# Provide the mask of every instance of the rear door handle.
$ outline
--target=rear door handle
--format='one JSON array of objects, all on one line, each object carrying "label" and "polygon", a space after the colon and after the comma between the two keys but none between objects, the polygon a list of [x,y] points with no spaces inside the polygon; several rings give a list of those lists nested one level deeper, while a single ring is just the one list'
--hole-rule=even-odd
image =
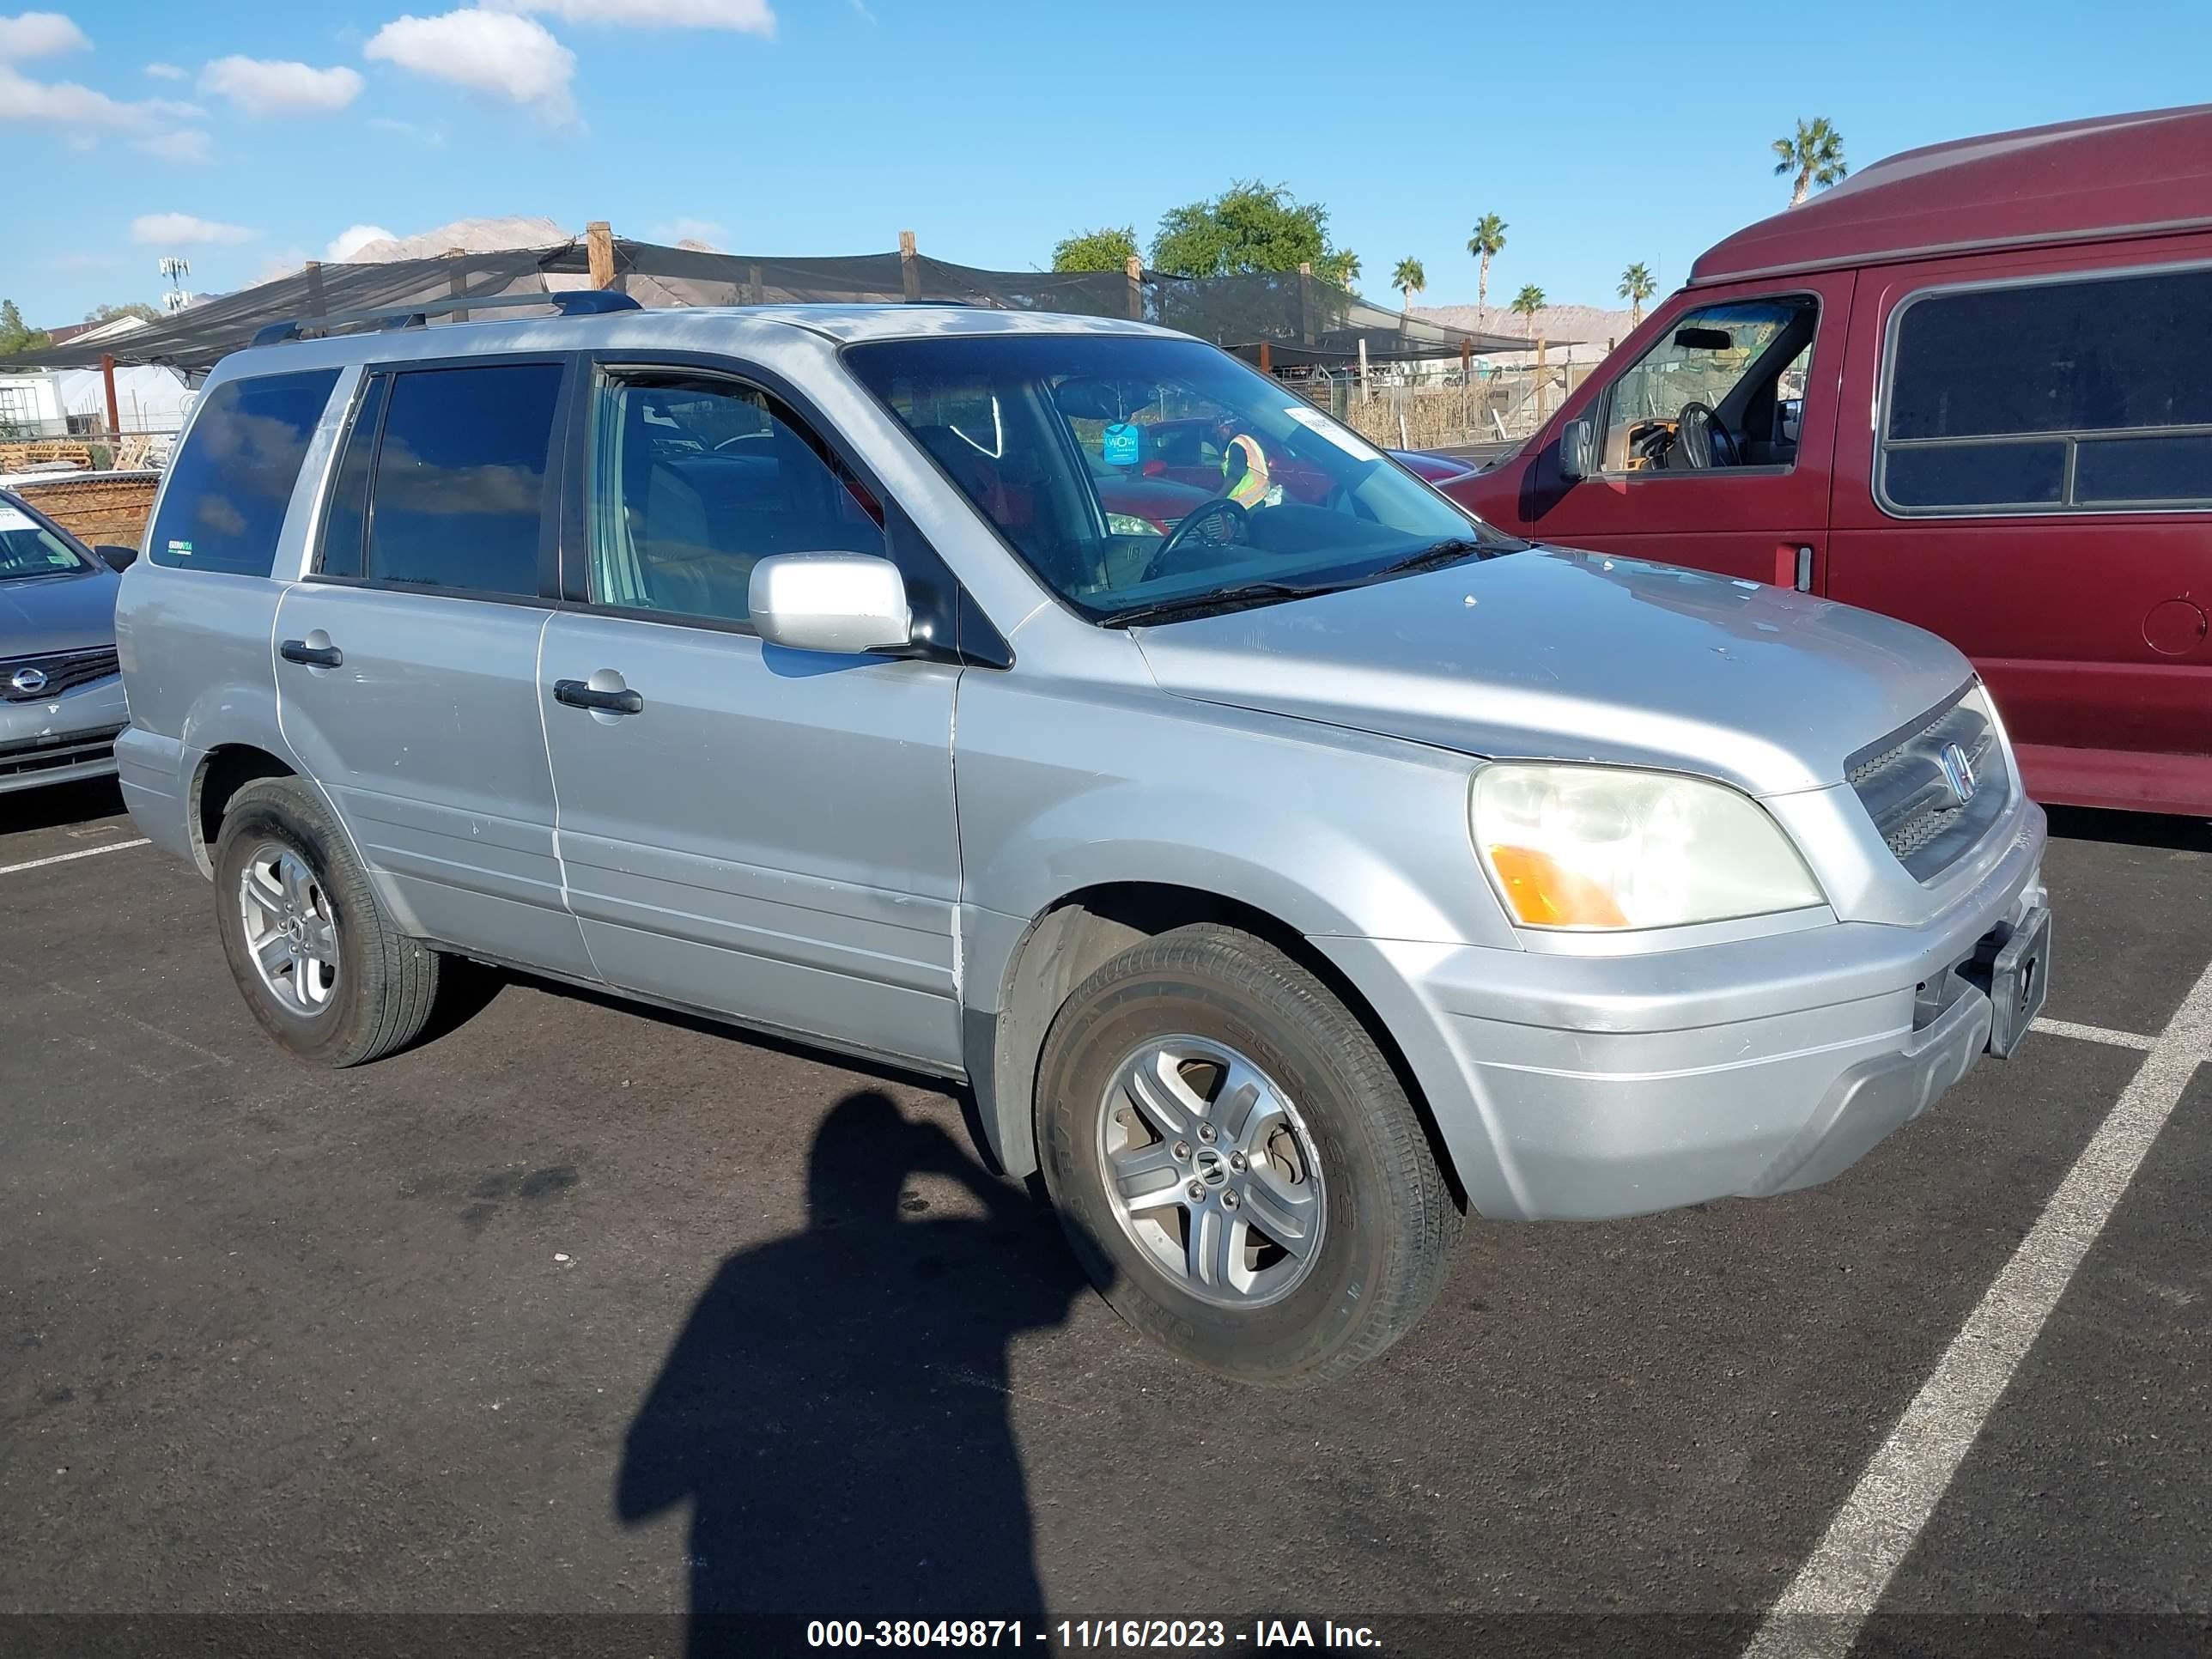
[{"label": "rear door handle", "polygon": [[561,679],[555,682],[554,695],[556,701],[568,706],[604,713],[620,714],[634,714],[642,712],[645,699],[635,689],[599,690],[579,679]]},{"label": "rear door handle", "polygon": [[303,640],[287,640],[280,643],[279,654],[284,659],[293,663],[318,667],[334,668],[343,664],[343,652],[334,646],[313,647]]}]

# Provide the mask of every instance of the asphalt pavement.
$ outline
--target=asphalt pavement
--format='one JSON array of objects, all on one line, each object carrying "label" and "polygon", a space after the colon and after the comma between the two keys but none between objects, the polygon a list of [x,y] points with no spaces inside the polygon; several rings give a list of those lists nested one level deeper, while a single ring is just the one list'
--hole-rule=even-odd
[{"label": "asphalt pavement", "polygon": [[[1841,1179],[1808,1192],[1603,1224],[1470,1225],[1448,1291],[1413,1337],[1342,1387],[1290,1395],[1222,1384],[1145,1346],[1089,1291],[1031,1193],[981,1168],[955,1094],[934,1085],[531,983],[489,981],[470,1017],[408,1054],[343,1074],[307,1069],[260,1036],[223,968],[207,883],[146,845],[101,785],[0,799],[0,1652],[124,1642],[242,1649],[247,1628],[299,1651],[343,1613],[419,1651],[522,1632],[523,1650],[672,1651],[687,1613],[1024,1620],[1027,1641],[1061,1620],[1222,1620],[1225,1648],[1263,1647],[1268,1619],[1371,1625],[1397,1650],[1772,1651],[1778,1599],[1837,1615],[1786,1635],[1805,1652],[2182,1650],[2212,1640],[2212,1071],[2197,1067],[2212,946],[2212,836],[2200,823],[2059,812],[2047,870],[2058,927],[2048,1022],[2009,1063],[1990,1062]],[[799,1626],[699,1626],[754,1652],[804,1644]],[[94,1613],[161,1615],[139,1626],[24,1619]]]}]

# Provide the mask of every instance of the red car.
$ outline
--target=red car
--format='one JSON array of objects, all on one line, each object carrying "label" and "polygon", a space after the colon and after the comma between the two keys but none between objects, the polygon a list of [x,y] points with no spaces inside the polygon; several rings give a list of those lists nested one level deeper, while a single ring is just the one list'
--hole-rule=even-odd
[{"label": "red car", "polygon": [[1721,242],[1696,262],[1686,289],[1660,307],[1515,457],[1441,487],[1496,526],[1536,538],[1792,586],[1902,617],[1944,635],[1974,659],[2007,717],[2029,787],[2045,800],[2164,811],[2212,812],[2212,105],[1998,134],[1905,153]]}]

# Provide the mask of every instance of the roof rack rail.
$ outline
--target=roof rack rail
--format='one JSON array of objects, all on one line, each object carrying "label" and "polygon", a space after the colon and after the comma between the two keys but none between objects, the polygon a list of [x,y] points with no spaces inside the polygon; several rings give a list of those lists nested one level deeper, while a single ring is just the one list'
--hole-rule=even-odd
[{"label": "roof rack rail", "polygon": [[287,320],[265,325],[252,336],[250,345],[258,347],[325,335],[341,328],[371,325],[381,331],[426,326],[428,317],[454,313],[535,306],[553,307],[562,316],[595,315],[642,309],[635,297],[614,290],[581,289],[556,292],[482,297],[455,297],[393,309],[373,309]]}]

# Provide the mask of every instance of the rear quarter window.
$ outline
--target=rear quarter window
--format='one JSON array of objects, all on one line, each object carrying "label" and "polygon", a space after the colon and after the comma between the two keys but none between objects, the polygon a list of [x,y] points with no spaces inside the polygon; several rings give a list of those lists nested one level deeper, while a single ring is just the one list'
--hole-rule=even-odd
[{"label": "rear quarter window", "polygon": [[270,575],[281,531],[309,442],[337,380],[338,370],[327,369],[229,380],[206,395],[173,468],[148,544],[151,562],[172,568],[261,576]]}]

